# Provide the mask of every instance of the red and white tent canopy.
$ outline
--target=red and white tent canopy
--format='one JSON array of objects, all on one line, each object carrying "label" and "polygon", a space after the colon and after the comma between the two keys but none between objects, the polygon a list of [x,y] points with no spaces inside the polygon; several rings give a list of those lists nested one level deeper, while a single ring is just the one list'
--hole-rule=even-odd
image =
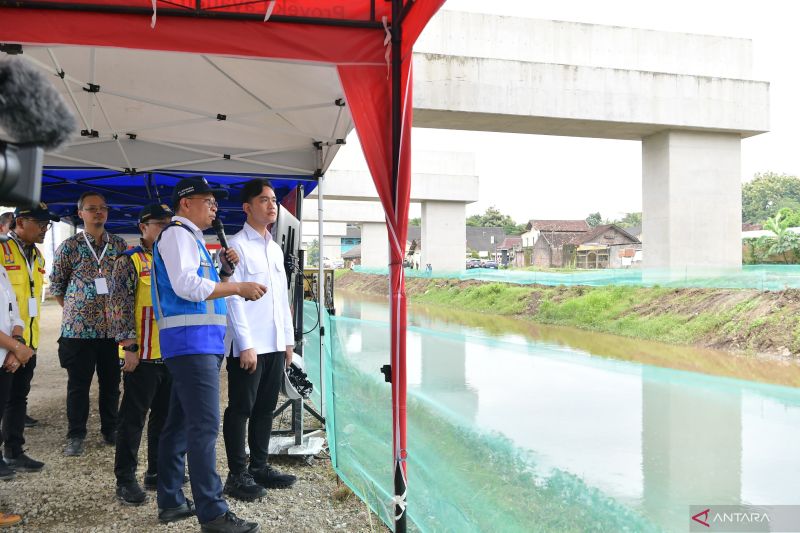
[{"label": "red and white tent canopy", "polygon": [[323,174],[349,130],[355,126],[384,210],[389,230],[392,340],[391,369],[393,412],[395,481],[398,529],[405,528],[405,296],[402,264],[405,248],[410,185],[411,79],[411,53],[414,41],[445,0],[80,0],[0,1],[0,44],[22,46],[23,54],[52,74],[68,102],[72,102],[84,133],[58,154],[50,154],[45,164],[62,167],[94,167],[133,172],[166,170],[306,176]]}]

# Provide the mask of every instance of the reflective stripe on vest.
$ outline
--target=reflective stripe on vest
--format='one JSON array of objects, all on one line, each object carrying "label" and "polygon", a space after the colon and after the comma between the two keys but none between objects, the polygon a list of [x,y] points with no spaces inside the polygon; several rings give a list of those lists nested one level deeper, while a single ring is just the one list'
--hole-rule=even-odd
[{"label": "reflective stripe on vest", "polygon": [[[157,360],[161,358],[160,346],[153,307],[151,291],[152,254],[144,250],[140,245],[123,253],[130,258],[134,266],[137,276],[135,294],[135,307],[136,341],[140,347],[140,360]],[[120,346],[119,351],[119,357],[124,359],[125,353]]]},{"label": "reflective stripe on vest", "polygon": [[[178,355],[207,353],[212,354],[222,354],[224,350],[224,337],[226,325],[226,309],[224,299],[207,300],[203,302],[194,302],[183,299],[175,293],[171,286],[162,257],[158,251],[161,235],[154,246],[153,266],[151,273],[151,285],[161,347],[162,357],[166,358]],[[191,233],[197,245],[201,260],[197,273],[200,277],[216,282],[220,281],[209,254],[204,245],[187,226],[176,221],[167,227],[178,226]]]},{"label": "reflective stripe on vest", "polygon": [[[38,249],[34,246],[33,256],[30,275],[25,256],[19,244],[13,237],[6,242],[1,244],[3,259],[2,265],[6,270],[17,300],[21,320],[26,324],[22,335],[27,345],[35,350],[39,343],[39,318],[41,307],[41,300],[43,289],[45,266],[44,260]],[[35,298],[37,307],[37,317],[30,317],[28,305],[31,298]]]}]

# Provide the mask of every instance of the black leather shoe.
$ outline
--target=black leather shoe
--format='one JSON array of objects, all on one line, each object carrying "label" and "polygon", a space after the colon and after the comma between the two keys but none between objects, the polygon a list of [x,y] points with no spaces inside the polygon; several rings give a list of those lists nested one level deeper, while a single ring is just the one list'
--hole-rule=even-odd
[{"label": "black leather shoe", "polygon": [[[144,476],[143,483],[144,489],[148,490],[153,491],[157,490],[158,474],[146,472]],[[183,485],[186,485],[189,481],[189,477],[186,475],[184,475]]]},{"label": "black leather shoe", "polygon": [[232,511],[229,511],[212,521],[200,525],[202,533],[256,533],[260,531],[260,527],[259,523],[246,521],[237,517]]},{"label": "black leather shoe", "polygon": [[27,428],[31,428],[37,426],[39,422],[38,420],[26,415],[25,418],[24,423],[24,427]]},{"label": "black leather shoe", "polygon": [[111,431],[111,432],[103,434],[103,440],[105,444],[110,446],[116,444],[116,437],[117,435],[116,431]]},{"label": "black leather shoe", "polygon": [[68,438],[64,453],[65,456],[79,456],[83,455],[84,451],[84,439],[80,438]]},{"label": "black leather shoe", "polygon": [[135,481],[121,485],[117,485],[116,490],[116,495],[119,501],[124,505],[130,505],[135,506],[142,505],[147,499],[147,495],[137,483]]},{"label": "black leather shoe", "polygon": [[158,516],[159,521],[163,524],[169,523],[189,518],[195,515],[195,510],[193,502],[191,500],[187,499],[183,505],[173,508],[159,509]]},{"label": "black leather shoe", "polygon": [[234,498],[245,501],[253,501],[267,495],[267,490],[262,486],[255,482],[252,475],[246,470],[238,474],[229,473],[226,480],[223,493]]},{"label": "black leather shoe", "polygon": [[16,476],[15,470],[10,467],[2,460],[0,460],[0,480],[7,481],[14,479]]},{"label": "black leather shoe", "polygon": [[277,489],[288,488],[295,484],[297,479],[296,476],[282,473],[268,465],[259,470],[250,470],[250,472],[257,484],[270,489]]},{"label": "black leather shoe", "polygon": [[40,472],[46,463],[41,462],[31,458],[24,453],[22,453],[15,457],[4,457],[5,463],[10,467],[19,472]]}]

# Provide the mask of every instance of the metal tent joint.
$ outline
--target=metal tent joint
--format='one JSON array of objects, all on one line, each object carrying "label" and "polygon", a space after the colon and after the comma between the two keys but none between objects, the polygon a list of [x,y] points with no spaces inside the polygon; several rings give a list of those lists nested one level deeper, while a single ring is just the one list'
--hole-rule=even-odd
[{"label": "metal tent joint", "polygon": [[22,46],[21,44],[12,44],[0,43],[0,52],[3,52],[9,55],[18,55],[23,53]]}]

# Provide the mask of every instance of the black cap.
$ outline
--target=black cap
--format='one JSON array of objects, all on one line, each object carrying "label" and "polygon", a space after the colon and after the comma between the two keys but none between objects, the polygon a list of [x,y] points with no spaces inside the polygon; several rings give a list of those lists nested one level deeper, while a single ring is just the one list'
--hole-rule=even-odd
[{"label": "black cap", "polygon": [[47,220],[55,222],[59,222],[61,217],[49,211],[48,207],[44,202],[40,202],[37,207],[33,208],[29,207],[18,207],[14,212],[14,218],[22,217],[31,218],[37,220],[43,221]]},{"label": "black cap", "polygon": [[174,214],[171,208],[165,204],[149,204],[142,209],[139,214],[139,222],[144,223],[152,219],[156,219],[171,218]]},{"label": "black cap", "polygon": [[221,189],[215,189],[211,188],[206,179],[201,177],[194,177],[190,178],[185,178],[178,182],[173,191],[172,198],[173,205],[176,205],[180,199],[195,195],[211,193],[218,200],[228,198],[228,191]]}]

